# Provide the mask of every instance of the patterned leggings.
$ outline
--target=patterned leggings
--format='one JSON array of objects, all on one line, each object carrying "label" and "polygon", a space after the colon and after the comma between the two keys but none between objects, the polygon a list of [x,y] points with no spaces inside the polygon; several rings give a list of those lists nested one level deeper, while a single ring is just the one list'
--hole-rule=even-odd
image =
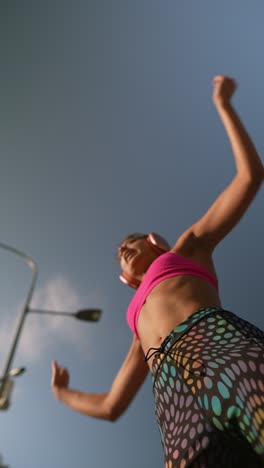
[{"label": "patterned leggings", "polygon": [[165,459],[165,468],[257,468],[264,467],[264,332],[253,325],[230,312],[217,307],[206,307],[194,313],[172,331],[163,342],[160,348],[151,348],[148,354],[153,350],[155,355],[152,370],[153,389],[158,423],[161,435]]}]

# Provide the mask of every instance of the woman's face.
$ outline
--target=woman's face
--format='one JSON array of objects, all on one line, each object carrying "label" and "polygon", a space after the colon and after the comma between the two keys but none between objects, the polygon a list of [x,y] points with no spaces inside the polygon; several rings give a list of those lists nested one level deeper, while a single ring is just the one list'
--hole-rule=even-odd
[{"label": "woman's face", "polygon": [[142,276],[146,271],[157,255],[151,248],[145,238],[141,238],[139,239],[135,239],[128,241],[122,243],[119,249],[119,259],[120,265],[122,270],[129,275],[134,276]]}]

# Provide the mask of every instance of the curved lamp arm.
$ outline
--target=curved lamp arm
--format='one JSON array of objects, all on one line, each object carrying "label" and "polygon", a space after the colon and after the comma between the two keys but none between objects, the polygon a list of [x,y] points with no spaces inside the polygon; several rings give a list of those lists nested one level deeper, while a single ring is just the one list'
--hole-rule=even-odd
[{"label": "curved lamp arm", "polygon": [[5,363],[2,375],[2,381],[0,384],[0,389],[8,377],[8,374],[11,366],[18,342],[22,329],[27,312],[29,308],[30,303],[33,293],[37,278],[38,272],[38,268],[36,262],[30,257],[16,248],[7,245],[3,243],[0,243],[0,248],[7,250],[23,258],[32,271],[33,275],[32,279],[25,303],[21,314],[17,326],[11,347]]}]

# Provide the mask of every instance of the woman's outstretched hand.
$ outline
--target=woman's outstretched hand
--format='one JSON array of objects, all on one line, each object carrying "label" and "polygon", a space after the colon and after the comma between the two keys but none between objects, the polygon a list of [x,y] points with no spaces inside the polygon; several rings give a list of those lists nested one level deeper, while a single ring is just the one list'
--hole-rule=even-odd
[{"label": "woman's outstretched hand", "polygon": [[216,106],[217,105],[224,105],[229,103],[237,87],[236,81],[231,78],[224,76],[220,75],[216,75],[213,81],[214,90],[213,91],[213,100]]},{"label": "woman's outstretched hand", "polygon": [[58,398],[60,389],[65,388],[67,388],[69,383],[69,374],[67,369],[62,367],[58,365],[56,361],[52,361],[52,371],[51,384],[52,390],[56,398]]}]

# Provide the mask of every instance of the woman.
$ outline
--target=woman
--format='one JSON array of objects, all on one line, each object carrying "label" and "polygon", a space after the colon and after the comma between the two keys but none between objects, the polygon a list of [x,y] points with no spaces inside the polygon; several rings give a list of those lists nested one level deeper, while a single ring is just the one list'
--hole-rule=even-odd
[{"label": "woman", "polygon": [[212,257],[214,249],[239,221],[259,190],[264,177],[263,165],[249,137],[231,103],[231,98],[237,86],[232,79],[217,75],[214,80],[213,100],[228,135],[234,155],[237,172],[231,183],[215,201],[204,216],[183,233],[171,250],[164,239],[156,235],[132,235],[122,242],[119,249],[119,260],[123,272],[120,279],[138,289],[128,309],[128,323],[134,333],[133,341],[127,356],[108,393],[100,394],[82,393],[68,388],[69,376],[68,371],[53,361],[52,368],[52,389],[56,398],[76,410],[93,417],[114,421],[125,411],[151,369],[157,416],[163,444],[166,468],[205,467],[259,467],[264,465],[264,333],[254,326],[222,308],[218,290],[218,283]]}]

